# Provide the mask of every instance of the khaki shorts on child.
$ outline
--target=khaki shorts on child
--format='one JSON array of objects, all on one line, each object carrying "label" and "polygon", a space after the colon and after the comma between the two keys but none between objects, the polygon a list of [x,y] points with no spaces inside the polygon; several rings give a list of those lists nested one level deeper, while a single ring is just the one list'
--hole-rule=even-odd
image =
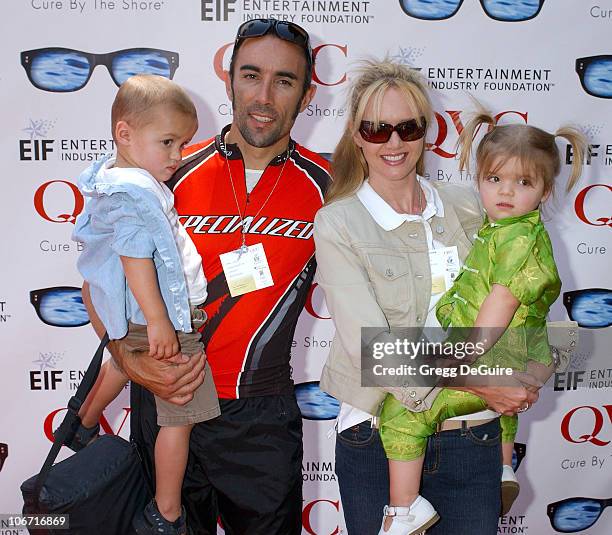
[{"label": "khaki shorts on child", "polygon": [[[194,393],[194,398],[188,403],[182,406],[171,403],[155,396],[157,411],[157,422],[159,426],[180,426],[197,423],[215,418],[219,415],[220,411],[217,394],[209,364],[206,362],[204,370],[205,374],[203,383]],[[206,319],[206,315],[203,310],[195,308],[192,311],[192,333],[176,332],[180,346],[180,351],[187,356],[193,355],[204,351],[204,347],[201,341],[201,336],[197,329],[202,326]],[[126,336],[115,342],[123,344],[126,350],[136,354],[141,353],[148,354],[149,349],[146,325],[141,325],[128,322],[128,332]]]}]

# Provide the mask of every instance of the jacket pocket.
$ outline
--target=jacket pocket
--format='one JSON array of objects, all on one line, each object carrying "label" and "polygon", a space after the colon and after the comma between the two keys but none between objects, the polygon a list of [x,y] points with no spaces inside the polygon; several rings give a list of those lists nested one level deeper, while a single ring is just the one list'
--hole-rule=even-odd
[{"label": "jacket pocket", "polygon": [[411,271],[411,267],[409,262],[405,257],[392,255],[385,253],[366,253],[366,268],[379,305],[383,310],[386,308],[395,308],[407,304],[409,292],[409,279]]}]

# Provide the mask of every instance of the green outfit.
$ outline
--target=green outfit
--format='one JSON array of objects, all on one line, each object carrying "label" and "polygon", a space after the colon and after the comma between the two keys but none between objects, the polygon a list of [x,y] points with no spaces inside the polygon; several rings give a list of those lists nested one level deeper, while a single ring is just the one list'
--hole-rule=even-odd
[{"label": "green outfit", "polygon": [[[530,360],[548,367],[552,362],[546,331],[546,315],[560,292],[561,284],[554,260],[550,238],[540,219],[539,209],[520,216],[507,218],[492,222],[487,219],[478,234],[463,267],[450,290],[438,301],[436,313],[442,327],[469,327],[474,325],[481,305],[490,292],[493,284],[506,286],[520,303],[508,328],[495,345],[477,361],[477,365],[500,366],[525,371]],[[485,402],[473,394],[444,388],[429,410],[417,413],[410,412],[389,394],[385,400],[380,417],[380,433],[388,459],[409,460],[423,455],[428,437],[436,431],[438,423],[448,418],[478,412],[486,407]],[[501,417],[503,442],[513,441],[517,428],[518,417]]]}]

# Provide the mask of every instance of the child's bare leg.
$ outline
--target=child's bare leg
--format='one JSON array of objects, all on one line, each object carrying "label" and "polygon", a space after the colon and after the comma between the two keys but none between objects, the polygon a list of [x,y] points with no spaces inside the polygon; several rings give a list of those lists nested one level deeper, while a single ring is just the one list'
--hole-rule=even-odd
[{"label": "child's bare leg", "polygon": [[93,427],[97,424],[102,413],[109,403],[113,401],[119,394],[128,380],[127,376],[114,365],[111,361],[107,361],[101,368],[100,373],[92,390],[87,397],[79,412],[83,426],[87,428]]},{"label": "child's bare leg", "polygon": [[156,501],[159,512],[170,522],[177,520],[181,514],[181,490],[188,457],[190,435],[193,425],[175,427],[165,426],[160,429],[155,446]]},{"label": "child's bare leg", "polygon": [[[390,494],[390,505],[406,507],[411,505],[417,497],[419,493],[424,457],[421,457],[408,461],[389,460]],[[389,529],[393,521],[392,517],[386,517],[384,527],[385,531]]]},{"label": "child's bare leg", "polygon": [[512,466],[512,461],[514,446],[514,442],[502,442],[502,464],[505,465]]}]

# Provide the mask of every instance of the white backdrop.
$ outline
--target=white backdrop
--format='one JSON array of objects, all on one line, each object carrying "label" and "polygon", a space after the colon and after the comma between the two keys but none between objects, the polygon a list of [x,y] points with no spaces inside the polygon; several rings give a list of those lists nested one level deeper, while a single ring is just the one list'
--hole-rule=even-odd
[{"label": "white backdrop", "polygon": [[[29,300],[29,291],[50,287],[82,285],[75,264],[78,253],[69,236],[82,203],[72,184],[89,161],[110,148],[110,107],[117,88],[104,66],[96,69],[83,89],[66,93],[44,91],[31,84],[20,62],[20,52],[48,47],[60,47],[95,53],[107,53],[128,48],[154,48],[178,53],[180,63],[173,79],[187,89],[197,104],[201,126],[195,139],[207,138],[231,121],[231,110],[220,75],[228,65],[231,44],[238,24],[250,16],[281,16],[307,27],[317,51],[317,97],[297,121],[293,137],[315,151],[331,153],[345,123],[344,101],[351,63],[366,55],[389,56],[419,69],[428,77],[433,91],[437,122],[431,129],[427,165],[430,180],[470,183],[470,177],[458,173],[453,149],[474,95],[505,122],[527,122],[553,131],[564,122],[576,123],[589,137],[593,150],[577,188],[566,197],[561,186],[545,213],[565,291],[612,287],[610,271],[612,184],[612,100],[589,95],[583,89],[575,69],[575,59],[612,53],[612,0],[545,0],[538,16],[525,22],[501,22],[489,17],[477,0],[466,0],[454,17],[439,21],[420,20],[405,14],[397,0],[353,1],[238,0],[80,1],[13,0],[2,3],[0,62],[3,173],[0,298],[0,388],[3,410],[0,417],[0,442],[8,444],[8,457],[0,474],[0,513],[21,511],[20,482],[38,470],[49,447],[49,431],[59,423],[62,411],[97,343],[91,327],[61,328],[43,324]],[[609,328],[581,330],[581,344],[570,373],[558,377],[556,390],[549,384],[535,407],[522,416],[518,441],[527,444],[527,453],[517,473],[523,490],[510,515],[500,520],[499,533],[555,534],[546,514],[547,504],[570,497],[612,498],[612,416],[610,347],[612,342]],[[321,535],[343,533],[344,527],[333,464],[334,439],[327,436],[334,420],[304,420],[304,534]],[[293,355],[294,376],[297,382],[317,381],[334,331],[321,292],[316,287],[296,331]],[[129,396],[127,391],[105,412],[105,430],[128,437]],[[597,523],[583,533],[610,534],[612,511],[606,509]],[[552,309],[552,319],[567,318],[561,297]],[[610,95],[610,70],[599,77]]]}]

